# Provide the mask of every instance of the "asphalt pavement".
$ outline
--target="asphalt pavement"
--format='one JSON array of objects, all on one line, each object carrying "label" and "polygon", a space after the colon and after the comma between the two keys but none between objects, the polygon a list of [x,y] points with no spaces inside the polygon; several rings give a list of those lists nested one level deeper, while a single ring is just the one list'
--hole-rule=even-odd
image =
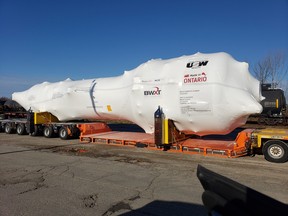
[{"label": "asphalt pavement", "polygon": [[11,135],[0,133],[0,216],[6,216],[21,215],[26,216],[39,215],[43,216],[58,215],[99,215],[103,216],[114,215],[157,215],[207,215],[207,211],[203,205],[201,196],[204,190],[196,175],[198,164],[254,189],[283,203],[288,203],[288,163],[278,164],[268,162],[260,155],[255,157],[227,158],[207,157],[200,155],[191,155],[151,150],[143,148],[125,147],[80,143],[78,139],[70,140],[61,140],[57,138],[51,138]]}]

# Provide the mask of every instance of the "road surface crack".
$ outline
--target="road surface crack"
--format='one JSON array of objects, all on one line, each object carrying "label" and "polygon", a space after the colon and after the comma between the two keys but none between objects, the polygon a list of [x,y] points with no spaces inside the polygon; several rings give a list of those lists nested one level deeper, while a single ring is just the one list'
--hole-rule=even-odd
[{"label": "road surface crack", "polygon": [[142,198],[145,196],[144,194],[151,190],[151,198],[154,199],[154,189],[153,185],[158,177],[162,174],[159,173],[156,175],[150,180],[148,185],[142,190],[137,192],[137,194],[118,202],[110,207],[102,216],[108,216],[113,214],[117,212],[122,210],[126,210],[130,211],[133,210],[131,206],[131,204],[137,200]]},{"label": "road surface crack", "polygon": [[23,191],[19,193],[20,195],[30,192],[37,190],[44,187],[44,188],[48,188],[48,186],[44,184],[45,178],[43,177],[43,173],[39,178],[33,179],[30,181],[35,183],[35,185],[33,187],[27,190]]}]

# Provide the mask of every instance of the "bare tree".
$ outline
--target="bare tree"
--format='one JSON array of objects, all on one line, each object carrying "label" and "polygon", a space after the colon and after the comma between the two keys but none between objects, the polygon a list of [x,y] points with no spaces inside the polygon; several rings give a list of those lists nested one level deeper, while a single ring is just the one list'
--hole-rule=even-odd
[{"label": "bare tree", "polygon": [[270,63],[269,59],[266,58],[260,61],[255,65],[254,65],[253,69],[255,77],[262,83],[266,83],[271,74],[270,67]]},{"label": "bare tree", "polygon": [[281,87],[281,84],[283,84],[282,80],[287,80],[287,78],[288,66],[287,66],[285,57],[284,53],[280,52],[279,52],[272,55],[270,56],[270,60],[271,78],[271,82],[273,87],[276,88],[277,86]]},{"label": "bare tree", "polygon": [[[283,85],[282,83],[284,93],[286,98],[286,103],[288,103],[288,80],[287,80],[285,81],[284,81]],[[288,114],[288,110],[287,108],[287,112]]]},{"label": "bare tree", "polygon": [[256,64],[253,68],[254,74],[256,78],[260,80],[261,83],[271,83],[273,88],[279,87],[286,88],[287,81],[288,77],[288,71],[287,58],[285,58],[285,56],[283,52],[276,52],[270,54]]}]

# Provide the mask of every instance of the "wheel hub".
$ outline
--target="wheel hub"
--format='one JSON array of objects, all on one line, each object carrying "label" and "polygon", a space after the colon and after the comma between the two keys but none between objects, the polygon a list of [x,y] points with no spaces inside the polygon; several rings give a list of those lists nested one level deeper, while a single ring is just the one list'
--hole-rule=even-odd
[{"label": "wheel hub", "polygon": [[273,157],[281,157],[283,155],[283,151],[281,147],[277,146],[271,146],[270,150],[269,151],[270,155]]},{"label": "wheel hub", "polygon": [[66,131],[65,130],[61,130],[60,134],[63,138],[66,134]]}]

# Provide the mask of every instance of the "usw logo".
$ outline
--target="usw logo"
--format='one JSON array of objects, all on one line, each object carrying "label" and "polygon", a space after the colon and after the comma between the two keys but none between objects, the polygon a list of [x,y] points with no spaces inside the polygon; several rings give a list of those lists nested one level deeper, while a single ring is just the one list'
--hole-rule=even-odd
[{"label": "usw logo", "polygon": [[208,61],[195,61],[187,63],[186,67],[189,68],[193,69],[198,68],[202,66],[206,66],[208,63]]}]

